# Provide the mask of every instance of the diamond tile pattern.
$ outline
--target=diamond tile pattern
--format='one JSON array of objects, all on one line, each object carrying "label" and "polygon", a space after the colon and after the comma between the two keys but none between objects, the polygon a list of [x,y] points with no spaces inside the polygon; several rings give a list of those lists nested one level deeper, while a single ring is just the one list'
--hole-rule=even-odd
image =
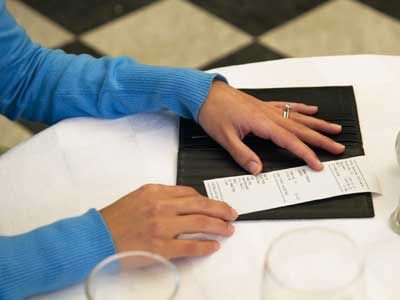
[{"label": "diamond tile pattern", "polygon": [[32,136],[32,133],[21,125],[12,122],[6,118],[0,115],[0,149],[1,147],[4,151],[4,148],[10,148],[19,143],[28,139]]},{"label": "diamond tile pattern", "polygon": [[76,34],[89,30],[104,24],[124,15],[154,1],[148,0],[73,0],[62,1],[52,0],[24,0],[24,2]]},{"label": "diamond tile pattern", "polygon": [[[400,1],[396,0],[198,0],[70,0],[66,1],[46,0],[8,0],[7,6],[34,41],[51,48],[60,48],[69,53],[79,54],[85,53],[98,57],[104,55],[129,55],[144,63],[159,65],[186,66],[208,69],[222,66],[283,58],[320,55],[369,53],[400,55]],[[41,124],[31,123],[24,121],[18,124],[0,117],[0,146],[10,147],[31,136],[31,132],[37,132],[46,127]]]},{"label": "diamond tile pattern", "polygon": [[289,56],[298,57],[349,54],[384,54],[393,55],[400,54],[400,23],[384,14],[370,7],[358,2],[349,0],[334,0],[319,7],[304,16],[291,21],[264,34],[260,38],[261,43]]},{"label": "diamond tile pattern", "polygon": [[87,45],[83,44],[81,41],[77,40],[74,41],[68,44],[62,46],[61,49],[65,51],[66,53],[79,55],[80,54],[87,54],[95,57],[99,57],[104,56],[104,53],[101,53],[91,48]]},{"label": "diamond tile pattern", "polygon": [[7,7],[9,11],[13,14],[19,24],[25,28],[28,34],[33,41],[43,45],[47,47],[54,48],[66,43],[72,40],[74,36],[64,28],[60,26],[54,22],[49,18],[41,14],[23,3],[16,0],[12,0],[7,2]]},{"label": "diamond tile pattern", "polygon": [[244,47],[229,55],[228,55],[221,59],[218,59],[202,67],[201,69],[206,70],[226,66],[243,64],[262,61],[273,60],[277,59],[284,58],[284,56],[268,48],[257,43],[253,43]]},{"label": "diamond tile pattern", "polygon": [[108,55],[115,56],[125,55],[132,56],[144,63],[162,65],[193,67],[198,67],[213,59],[223,56],[251,42],[252,38],[240,30],[185,1],[179,0],[167,0],[146,7],[90,32],[82,36],[82,41],[96,49]]},{"label": "diamond tile pattern", "polygon": [[314,8],[318,5],[327,1],[324,0],[250,0],[235,0],[231,1],[227,0],[192,0],[190,1],[208,10],[221,18],[222,18],[253,35],[257,36],[267,31],[286,22],[291,19],[300,15]]},{"label": "diamond tile pattern", "polygon": [[400,19],[400,4],[398,0],[359,0],[359,1],[376,9],[397,19]]}]

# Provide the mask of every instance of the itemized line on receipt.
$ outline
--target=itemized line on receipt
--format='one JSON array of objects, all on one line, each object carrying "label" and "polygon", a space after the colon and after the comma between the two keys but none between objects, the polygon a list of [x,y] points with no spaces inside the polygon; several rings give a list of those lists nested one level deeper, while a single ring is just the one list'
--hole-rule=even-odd
[{"label": "itemized line on receipt", "polygon": [[[213,199],[225,201],[237,210],[241,214],[291,205],[342,195],[355,193],[368,192],[381,193],[381,191],[377,177],[373,172],[365,156],[356,157],[337,160],[328,162],[324,162],[325,169],[318,173],[310,172],[307,177],[308,167],[304,166],[275,171],[268,173],[264,173],[260,179],[251,177],[247,175],[213,179],[204,181],[207,193]],[[270,173],[270,179],[266,180],[265,175]],[[246,201],[249,197],[252,201]]]},{"label": "itemized line on receipt", "polygon": [[[206,182],[207,187],[206,190],[207,194],[210,194],[212,199],[224,201],[224,198],[218,181],[214,181],[216,182]],[[214,193],[214,190],[211,185],[212,184],[216,185],[218,189],[218,193]]]},{"label": "itemized line on receipt", "polygon": [[368,189],[370,189],[368,184],[365,178],[363,173],[360,169],[357,161],[355,159],[354,162],[358,170],[359,174],[361,174],[362,177],[364,182]]},{"label": "itemized line on receipt", "polygon": [[273,176],[275,181],[277,185],[281,195],[284,203],[286,204],[286,200],[282,192],[280,184],[277,179],[276,177],[277,173],[273,173]]},{"label": "itemized line on receipt", "polygon": [[332,164],[328,164],[328,167],[337,184],[339,187],[341,192],[343,192],[343,189],[337,178],[337,177],[332,170],[331,165]]}]

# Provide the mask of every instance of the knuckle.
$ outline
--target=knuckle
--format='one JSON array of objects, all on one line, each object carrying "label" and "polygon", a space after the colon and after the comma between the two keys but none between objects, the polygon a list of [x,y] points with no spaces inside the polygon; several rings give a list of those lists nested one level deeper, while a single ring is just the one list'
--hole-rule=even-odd
[{"label": "knuckle", "polygon": [[143,192],[148,193],[152,193],[159,192],[161,189],[161,185],[157,184],[146,184],[144,185],[140,188]]},{"label": "knuckle", "polygon": [[236,138],[235,134],[233,133],[231,128],[228,128],[226,127],[222,129],[223,135],[222,134],[223,141],[226,147],[231,148],[234,146],[235,146]]},{"label": "knuckle", "polygon": [[179,188],[183,190],[186,194],[192,195],[193,194],[198,194],[197,190],[192,187],[186,186],[179,186]]},{"label": "knuckle", "polygon": [[224,211],[229,212],[230,212],[231,208],[227,203],[223,201],[219,201],[219,205],[221,206]]},{"label": "knuckle", "polygon": [[329,123],[323,120],[314,119],[310,118],[308,121],[308,127],[314,130],[320,130],[328,127],[329,125]]},{"label": "knuckle", "polygon": [[321,139],[317,139],[315,143],[313,144],[319,148],[325,148],[328,143],[326,143],[328,142]]},{"label": "knuckle", "polygon": [[201,242],[197,242],[195,241],[193,242],[187,243],[185,246],[185,252],[190,256],[195,256],[202,255],[204,251],[204,247]]},{"label": "knuckle", "polygon": [[215,250],[214,242],[209,241],[211,242],[207,242],[199,243],[197,244],[195,249],[194,250],[194,251],[197,256],[208,255],[214,252]]},{"label": "knuckle", "polygon": [[197,194],[198,194],[198,192],[195,188],[191,187],[186,187],[190,193]]},{"label": "knuckle", "polygon": [[148,204],[149,204],[146,211],[148,217],[153,217],[160,216],[161,212],[162,214],[163,209],[161,201],[157,199],[151,198],[152,199],[148,199]]},{"label": "knuckle", "polygon": [[320,148],[324,148],[328,146],[330,143],[330,139],[318,133],[316,133],[314,138],[315,142],[313,144],[318,147]]},{"label": "knuckle", "polygon": [[232,211],[231,207],[225,202],[221,201],[220,201],[221,209],[224,215],[225,216],[229,217],[231,215]]},{"label": "knuckle", "polygon": [[218,215],[226,216],[230,214],[231,210],[229,205],[225,202],[224,201],[214,200],[211,205],[210,208],[211,209],[218,212]]},{"label": "knuckle", "polygon": [[200,229],[201,228],[205,228],[209,227],[210,223],[210,218],[209,218],[205,216],[197,215],[199,216],[196,216],[194,221]]},{"label": "knuckle", "polygon": [[296,107],[296,109],[299,109],[305,111],[308,109],[308,105],[307,105],[303,103],[293,103],[292,105]]},{"label": "knuckle", "polygon": [[291,143],[292,143],[292,134],[288,133],[285,133],[281,136],[277,136],[277,141],[279,145],[283,148],[287,149],[289,148]]},{"label": "knuckle", "polygon": [[202,199],[198,199],[197,202],[198,207],[203,211],[207,211],[209,210],[211,206],[211,202],[210,200],[205,198],[200,198]]},{"label": "knuckle", "polygon": [[315,155],[312,150],[307,147],[303,149],[302,149],[299,154],[299,156],[305,160],[312,159],[316,156]]},{"label": "knuckle", "polygon": [[317,123],[318,123],[322,126],[330,126],[330,123],[329,122],[325,120],[317,119],[313,118],[313,120]]},{"label": "knuckle", "polygon": [[163,223],[157,220],[154,220],[150,222],[149,227],[149,232],[151,236],[155,236],[159,237],[164,235],[165,231],[165,227]]}]

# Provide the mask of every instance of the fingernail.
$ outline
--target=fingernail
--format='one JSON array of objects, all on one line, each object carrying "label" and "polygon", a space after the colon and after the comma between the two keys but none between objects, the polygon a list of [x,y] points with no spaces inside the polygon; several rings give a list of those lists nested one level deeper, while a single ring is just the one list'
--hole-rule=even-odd
[{"label": "fingernail", "polygon": [[238,214],[236,210],[232,208],[231,209],[231,213],[233,221],[234,220],[238,217]]},{"label": "fingernail", "polygon": [[314,110],[318,110],[318,106],[310,106],[310,108],[312,108]]},{"label": "fingernail", "polygon": [[344,151],[345,147],[345,145],[335,142],[335,145],[343,151]]},{"label": "fingernail", "polygon": [[249,164],[248,162],[247,169],[248,171],[253,174],[258,174],[260,170],[259,171],[260,167],[259,164],[253,161],[252,160]]},{"label": "fingernail", "polygon": [[338,124],[332,124],[332,127],[337,130],[340,131],[342,130],[342,126]]},{"label": "fingernail", "polygon": [[233,234],[235,230],[234,226],[231,224],[228,225],[228,230],[230,234]]},{"label": "fingernail", "polygon": [[213,250],[216,251],[220,249],[220,244],[217,242],[215,242],[213,246]]},{"label": "fingernail", "polygon": [[316,166],[317,170],[321,170],[325,167],[324,166],[321,162],[321,161],[317,159]]}]

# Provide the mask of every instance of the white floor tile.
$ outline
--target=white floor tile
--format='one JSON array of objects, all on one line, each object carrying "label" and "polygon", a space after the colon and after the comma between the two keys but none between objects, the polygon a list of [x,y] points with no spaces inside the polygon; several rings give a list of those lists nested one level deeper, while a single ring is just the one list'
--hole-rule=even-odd
[{"label": "white floor tile", "polygon": [[400,55],[400,23],[399,21],[365,5],[353,0],[333,0],[281,26],[266,33],[260,37],[261,43],[289,56],[298,57],[331,55],[352,54],[377,54]]},{"label": "white floor tile", "polygon": [[24,27],[30,37],[33,41],[42,45],[46,47],[54,48],[61,45],[73,40],[74,36],[70,33],[54,22],[45,16],[21,2],[16,0],[11,0],[6,2],[8,9],[22,27]]},{"label": "white floor tile", "polygon": [[115,21],[105,25],[83,35],[82,40],[90,46],[104,53],[113,56],[127,55],[135,58],[141,62],[149,64],[160,65],[195,67],[203,65],[210,61],[223,56],[249,43],[252,39],[248,34],[186,1],[182,0],[164,0],[145,7]]},{"label": "white floor tile", "polygon": [[29,131],[18,124],[11,121],[0,115],[0,147],[5,147],[10,148],[23,141],[29,139],[32,135]]}]

